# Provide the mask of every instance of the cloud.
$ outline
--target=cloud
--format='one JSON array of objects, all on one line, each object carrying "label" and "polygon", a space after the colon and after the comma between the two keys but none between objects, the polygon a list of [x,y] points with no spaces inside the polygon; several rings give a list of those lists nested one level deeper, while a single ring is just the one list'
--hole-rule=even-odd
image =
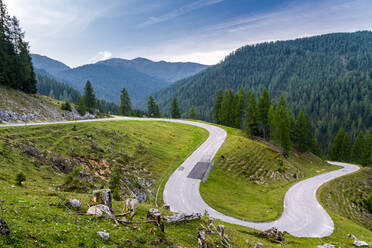
[{"label": "cloud", "polygon": [[92,58],[92,62],[96,62],[106,60],[111,58],[112,57],[112,53],[109,51],[102,51],[100,52],[95,56]]},{"label": "cloud", "polygon": [[152,25],[167,21],[178,17],[186,14],[195,10],[212,5],[213,5],[221,2],[225,0],[199,0],[197,1],[192,3],[184,6],[178,9],[172,11],[160,16],[156,17],[150,17],[149,20],[139,25],[139,27],[143,27]]}]

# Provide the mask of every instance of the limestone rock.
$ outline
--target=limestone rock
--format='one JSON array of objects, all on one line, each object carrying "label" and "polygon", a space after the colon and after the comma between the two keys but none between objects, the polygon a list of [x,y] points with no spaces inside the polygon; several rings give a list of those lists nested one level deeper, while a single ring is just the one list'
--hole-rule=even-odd
[{"label": "limestone rock", "polygon": [[353,245],[357,247],[369,247],[368,243],[367,243],[363,241],[356,241],[358,240],[354,241]]},{"label": "limestone rock", "polygon": [[261,233],[262,236],[272,240],[276,242],[283,242],[284,240],[284,234],[281,232],[276,228],[272,228],[270,229],[265,231]]},{"label": "limestone rock", "polygon": [[111,217],[112,217],[112,213],[109,207],[105,205],[100,204],[100,205],[93,206],[88,209],[87,214],[92,215],[99,217],[101,217],[105,214],[106,214]]},{"label": "limestone rock", "polygon": [[81,209],[81,204],[79,200],[75,199],[71,200],[67,203],[74,209],[77,210]]},{"label": "limestone rock", "polygon": [[112,193],[110,189],[103,189],[101,190],[97,190],[93,191],[92,201],[99,204],[101,203],[109,207],[110,211],[112,210],[112,201],[113,197]]},{"label": "limestone rock", "polygon": [[258,244],[257,242],[254,248],[263,248],[263,244],[259,242]]},{"label": "limestone rock", "polygon": [[108,234],[110,233],[102,232],[97,232],[97,233],[102,239],[107,240],[108,240],[110,235]]},{"label": "limestone rock", "polygon": [[336,248],[336,246],[331,244],[325,244],[317,246],[317,248]]}]

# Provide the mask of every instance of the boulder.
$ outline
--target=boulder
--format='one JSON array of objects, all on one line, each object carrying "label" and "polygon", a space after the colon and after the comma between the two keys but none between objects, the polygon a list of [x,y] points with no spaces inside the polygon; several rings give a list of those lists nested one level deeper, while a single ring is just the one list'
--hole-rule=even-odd
[{"label": "boulder", "polygon": [[71,200],[67,203],[74,209],[77,210],[81,209],[81,204],[79,200],[75,199]]},{"label": "boulder", "polygon": [[101,217],[105,214],[106,214],[111,217],[113,216],[113,215],[109,207],[105,205],[100,204],[100,205],[93,206],[88,209],[87,214],[92,215],[99,217]]},{"label": "boulder", "polygon": [[112,201],[113,197],[112,193],[110,189],[103,189],[101,190],[97,190],[93,191],[92,201],[97,204],[103,204],[109,207],[110,211],[112,210]]},{"label": "boulder", "polygon": [[108,240],[110,235],[108,234],[110,233],[102,232],[97,232],[97,233],[102,239],[107,240]]},{"label": "boulder", "polygon": [[336,246],[331,244],[325,244],[317,246],[317,248],[336,248]]},{"label": "boulder", "polygon": [[1,217],[0,220],[0,235],[8,235],[10,234],[10,230],[6,222]]},{"label": "boulder", "polygon": [[364,242],[365,241],[361,241],[355,240],[357,241],[354,241],[353,245],[357,247],[369,247],[368,243]]},{"label": "boulder", "polygon": [[148,210],[147,216],[147,220],[153,220],[159,222],[160,222],[161,216],[161,214],[159,210],[154,208],[152,208]]},{"label": "boulder", "polygon": [[263,248],[263,244],[259,242],[258,244],[257,242],[254,248]]},{"label": "boulder", "polygon": [[347,237],[350,239],[357,240],[356,236],[352,234],[348,234]]},{"label": "boulder", "polygon": [[265,231],[261,233],[261,237],[262,236],[266,238],[270,239],[276,242],[283,242],[284,240],[284,234],[277,229],[278,228],[272,228],[270,229]]}]

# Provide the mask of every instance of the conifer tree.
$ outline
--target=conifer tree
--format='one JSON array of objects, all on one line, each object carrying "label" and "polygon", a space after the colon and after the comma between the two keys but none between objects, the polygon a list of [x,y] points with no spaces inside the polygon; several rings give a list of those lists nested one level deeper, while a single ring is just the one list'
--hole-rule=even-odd
[{"label": "conifer tree", "polygon": [[85,86],[84,93],[84,99],[85,107],[89,112],[93,113],[93,112],[95,108],[96,99],[92,85],[90,81],[88,80]]},{"label": "conifer tree", "polygon": [[279,119],[279,124],[280,142],[282,150],[282,154],[286,157],[289,157],[290,153],[291,146],[290,137],[289,127],[287,115],[287,111],[285,107],[287,105],[281,105],[279,108],[279,115],[278,113]]},{"label": "conifer tree", "polygon": [[181,118],[181,117],[179,109],[178,102],[176,97],[174,97],[171,104],[171,117],[176,119]]},{"label": "conifer tree", "polygon": [[157,105],[153,96],[149,96],[148,101],[148,108],[147,115],[150,117],[160,117],[160,113],[158,105]]},{"label": "conifer tree", "polygon": [[269,112],[271,105],[271,101],[269,93],[267,89],[265,88],[263,91],[261,96],[259,100],[258,109],[258,118],[263,128],[264,139],[269,140],[270,138],[270,127],[269,116]]},{"label": "conifer tree", "polygon": [[280,132],[279,125],[280,121],[279,114],[279,108],[277,104],[271,106],[269,111],[270,129],[270,133],[271,137],[269,138],[275,142],[279,142],[280,140]]},{"label": "conifer tree", "polygon": [[120,100],[120,105],[119,110],[120,108],[120,114],[124,116],[130,116],[132,113],[131,101],[127,90],[124,87],[121,91]]},{"label": "conifer tree", "polygon": [[77,111],[78,111],[80,115],[84,116],[86,113],[86,109],[85,105],[84,98],[79,96],[77,100]]},{"label": "conifer tree", "polygon": [[220,115],[221,109],[221,105],[223,98],[224,92],[222,90],[218,90],[216,99],[214,103],[213,111],[214,121],[218,124],[222,124]]},{"label": "conifer tree", "polygon": [[366,150],[365,145],[365,139],[363,131],[360,131],[352,147],[351,156],[351,160],[353,163],[362,164],[363,160],[363,156]]},{"label": "conifer tree", "polygon": [[343,161],[344,156],[345,157],[344,153],[345,149],[344,145],[345,143],[344,141],[345,137],[345,133],[343,128],[340,128],[334,140],[330,153],[330,159],[333,161]]},{"label": "conifer tree", "polygon": [[250,136],[258,136],[259,134],[259,129],[257,119],[257,107],[256,98],[253,92],[250,91],[248,94],[248,100],[247,117],[246,122],[247,126],[247,130]]},{"label": "conifer tree", "polygon": [[288,110],[287,113],[288,122],[289,126],[290,138],[292,142],[295,142],[296,140],[296,123],[294,117],[294,116],[291,110]]},{"label": "conifer tree", "polygon": [[196,118],[195,106],[193,105],[190,109],[188,115],[189,119],[191,119],[195,120]]},{"label": "conifer tree", "polygon": [[234,94],[232,90],[228,90],[226,91],[225,91],[221,104],[221,109],[219,115],[221,125],[222,124],[228,126],[232,126],[233,124],[233,115],[232,111],[233,107]]},{"label": "conifer tree", "polygon": [[366,165],[372,166],[372,128],[370,128],[367,138],[366,143],[366,155],[365,155],[367,159],[366,160],[367,164]]},{"label": "conifer tree", "polygon": [[234,127],[237,128],[241,129],[242,127],[242,123],[244,111],[244,104],[245,106],[244,100],[245,96],[244,95],[244,90],[241,86],[239,93],[234,97],[234,110],[233,108]]},{"label": "conifer tree", "polygon": [[307,127],[305,115],[302,110],[300,112],[297,117],[296,126],[296,142],[300,150],[301,151],[303,152],[307,150],[308,149],[307,136],[307,131],[306,129]]}]

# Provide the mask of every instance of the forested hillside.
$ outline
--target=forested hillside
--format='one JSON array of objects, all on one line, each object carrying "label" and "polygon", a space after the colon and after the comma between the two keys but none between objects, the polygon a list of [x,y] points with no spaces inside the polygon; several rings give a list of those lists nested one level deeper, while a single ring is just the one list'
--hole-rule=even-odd
[{"label": "forested hillside", "polygon": [[163,113],[169,112],[171,102],[173,97],[177,97],[180,103],[181,112],[185,115],[192,105],[196,106],[197,117],[204,120],[213,121],[212,107],[219,89],[231,89],[237,92],[242,86],[245,92],[251,90],[259,96],[266,87],[275,101],[282,95],[286,98],[289,107],[296,117],[301,109],[310,116],[315,128],[315,136],[324,150],[328,150],[330,143],[341,126],[350,133],[353,140],[360,130],[365,130],[372,126],[372,32],[339,33],[286,41],[280,41],[242,47],[230,55],[221,63],[187,79],[182,80],[154,95]]},{"label": "forested hillside", "polygon": [[24,39],[24,33],[19,25],[19,22],[15,16],[11,17],[8,13],[6,7],[2,1],[0,1],[0,85],[6,86],[29,93],[36,93],[36,81],[30,55],[29,56],[28,44]]}]

